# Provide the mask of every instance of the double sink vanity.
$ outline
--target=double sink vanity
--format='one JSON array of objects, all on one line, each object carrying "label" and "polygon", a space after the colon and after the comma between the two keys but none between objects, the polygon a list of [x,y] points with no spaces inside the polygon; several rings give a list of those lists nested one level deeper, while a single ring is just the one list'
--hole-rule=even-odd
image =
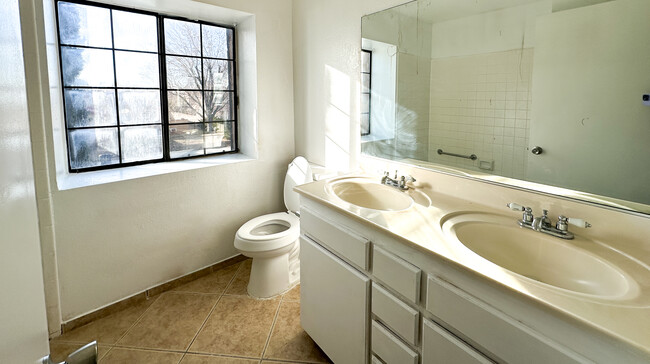
[{"label": "double sink vanity", "polygon": [[344,176],[297,187],[301,197],[301,325],[335,363],[650,363],[650,161],[638,156],[650,153],[647,61],[650,43],[640,38],[650,30],[650,3],[646,0],[544,0],[516,1],[466,0],[416,0],[361,17],[361,164],[368,175]]},{"label": "double sink vanity", "polygon": [[[555,197],[477,182],[413,167],[404,172],[417,176],[401,183],[388,177],[359,175],[338,177],[297,187],[301,200],[301,321],[305,330],[335,363],[605,363],[646,363],[650,361],[650,270],[644,233],[647,228],[647,218]],[[555,230],[556,226],[574,236],[568,240],[545,232],[544,228]],[[539,216],[543,208],[551,212],[532,221],[526,217],[533,211]],[[574,216],[581,219],[568,219],[558,215]],[[567,221],[583,227],[566,226]]]}]

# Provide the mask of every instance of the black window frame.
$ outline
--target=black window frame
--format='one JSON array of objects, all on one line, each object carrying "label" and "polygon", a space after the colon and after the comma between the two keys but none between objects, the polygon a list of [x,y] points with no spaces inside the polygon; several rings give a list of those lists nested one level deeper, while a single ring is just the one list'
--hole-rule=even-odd
[{"label": "black window frame", "polygon": [[361,49],[362,54],[367,52],[369,60],[368,72],[363,72],[363,61],[361,68],[361,76],[363,77],[364,74],[367,74],[369,79],[368,82],[368,88],[367,92],[363,92],[363,81],[361,84],[361,88],[360,93],[362,98],[367,94],[368,102],[368,112],[360,111],[360,118],[364,115],[368,115],[368,126],[367,133],[363,133],[363,131],[359,131],[361,136],[366,136],[371,134],[371,104],[372,70],[372,50]]},{"label": "black window frame", "polygon": [[[86,172],[165,162],[172,162],[235,153],[239,153],[239,117],[239,107],[237,65],[237,34],[234,26],[199,20],[161,13],[92,1],[82,0],[54,0],[57,44],[64,123],[68,169],[70,173]],[[232,93],[232,120],[216,121],[205,121],[205,104],[202,105],[203,114],[202,121],[191,124],[202,125],[210,123],[232,123],[231,150],[207,154],[204,147],[204,154],[199,155],[171,158],[170,153],[170,126],[177,125],[185,125],[190,123],[170,123],[168,104],[168,91],[175,91],[179,89],[168,89],[167,82],[166,57],[174,54],[166,54],[164,24],[165,19],[169,19],[194,23],[201,25],[199,34],[203,37],[202,25],[224,28],[232,30],[232,58],[207,57],[203,55],[203,41],[200,42],[201,56],[187,56],[201,59],[201,72],[203,77],[203,63],[205,59],[214,59],[232,61],[232,91],[226,91]],[[118,90],[156,90],[156,88],[138,87],[124,87],[118,86],[115,60],[115,54],[119,51],[126,51],[135,53],[154,54],[158,56],[159,87],[161,112],[162,144],[163,158],[132,162],[122,162],[121,126],[158,125],[153,123],[149,124],[120,124]],[[158,38],[157,51],[145,51],[115,48],[112,15],[111,10],[111,35],[112,47],[85,46],[62,43],[60,38],[59,17],[59,3],[69,3],[152,16],[156,17],[156,29]],[[112,87],[65,86],[64,79],[62,55],[62,47],[71,47],[89,49],[111,50],[113,59],[113,75],[116,81]],[[98,89],[115,91],[115,109],[118,124],[107,126],[69,127],[66,113],[65,100],[65,89]],[[71,149],[69,130],[86,129],[99,129],[101,128],[116,128],[119,157],[119,163],[81,168],[72,168]],[[207,92],[203,83],[202,88],[196,91]]]}]

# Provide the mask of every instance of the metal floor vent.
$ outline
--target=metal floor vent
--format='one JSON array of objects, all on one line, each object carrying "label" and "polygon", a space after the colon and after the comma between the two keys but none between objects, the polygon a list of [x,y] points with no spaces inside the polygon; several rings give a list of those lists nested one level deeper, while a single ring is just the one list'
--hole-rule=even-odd
[{"label": "metal floor vent", "polygon": [[97,364],[97,343],[98,342],[94,341],[90,343],[75,351],[68,356],[65,361],[60,363],[56,363],[52,361],[49,355],[43,358],[41,362],[43,364]]}]

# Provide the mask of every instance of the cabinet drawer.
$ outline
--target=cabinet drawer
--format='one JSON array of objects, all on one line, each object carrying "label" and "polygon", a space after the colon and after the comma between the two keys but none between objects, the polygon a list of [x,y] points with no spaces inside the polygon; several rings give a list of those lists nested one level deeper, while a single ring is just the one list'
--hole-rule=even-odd
[{"label": "cabinet drawer", "polygon": [[583,363],[588,361],[580,356],[512,318],[504,313],[463,291],[457,287],[437,277],[429,276],[427,283],[426,309],[482,347],[495,355],[505,362],[516,363],[544,364],[549,363]]},{"label": "cabinet drawer", "polygon": [[335,225],[317,216],[308,209],[301,207],[300,223],[301,227],[301,232],[321,243],[364,270],[368,270],[368,261],[370,245],[369,240],[353,232],[341,227]]},{"label": "cabinet drawer", "polygon": [[409,263],[393,254],[386,251],[379,247],[374,246],[373,251],[373,275],[380,280],[387,286],[399,293],[412,302],[418,304],[420,293],[420,284],[421,270],[417,267]]},{"label": "cabinet drawer", "polygon": [[400,300],[385,289],[373,282],[372,287],[372,312],[385,324],[394,332],[401,336],[404,340],[413,345],[417,343],[419,320],[419,312]]},{"label": "cabinet drawer", "polygon": [[372,352],[380,359],[387,364],[418,364],[418,354],[410,348],[388,330],[376,321],[372,320],[371,346]]},{"label": "cabinet drawer", "polygon": [[448,363],[461,364],[488,364],[492,363],[473,348],[457,338],[436,324],[425,319],[423,320],[422,337],[422,364],[444,364]]}]

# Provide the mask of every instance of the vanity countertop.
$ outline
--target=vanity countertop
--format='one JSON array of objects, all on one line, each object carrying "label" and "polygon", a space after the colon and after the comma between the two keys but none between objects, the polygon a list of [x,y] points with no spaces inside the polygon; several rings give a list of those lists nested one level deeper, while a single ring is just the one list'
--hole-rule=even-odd
[{"label": "vanity countertop", "polygon": [[[636,294],[620,299],[609,299],[579,294],[555,288],[510,272],[480,257],[446,235],[442,227],[442,222],[461,213],[491,214],[511,218],[514,225],[520,216],[518,213],[476,203],[431,189],[428,183],[417,182],[415,186],[417,191],[424,193],[431,201],[430,205],[415,204],[405,211],[383,211],[360,208],[344,201],[326,190],[329,182],[335,179],[328,179],[299,186],[294,189],[304,197],[332,208],[361,222],[375,227],[404,243],[413,245],[426,254],[431,254],[451,262],[474,274],[480,279],[489,279],[515,292],[556,313],[567,315],[577,323],[604,333],[636,348],[650,357],[650,268],[645,260],[647,253],[640,247],[637,252],[628,245],[622,250],[599,241],[592,235],[588,241],[580,235],[582,229],[572,228],[577,238],[565,242],[581,248],[590,249],[582,242],[598,242],[605,254],[626,255],[627,259],[618,259],[616,265],[638,283]],[[357,176],[361,178],[371,178],[378,181],[380,177]],[[509,201],[503,201],[503,207]]]}]

